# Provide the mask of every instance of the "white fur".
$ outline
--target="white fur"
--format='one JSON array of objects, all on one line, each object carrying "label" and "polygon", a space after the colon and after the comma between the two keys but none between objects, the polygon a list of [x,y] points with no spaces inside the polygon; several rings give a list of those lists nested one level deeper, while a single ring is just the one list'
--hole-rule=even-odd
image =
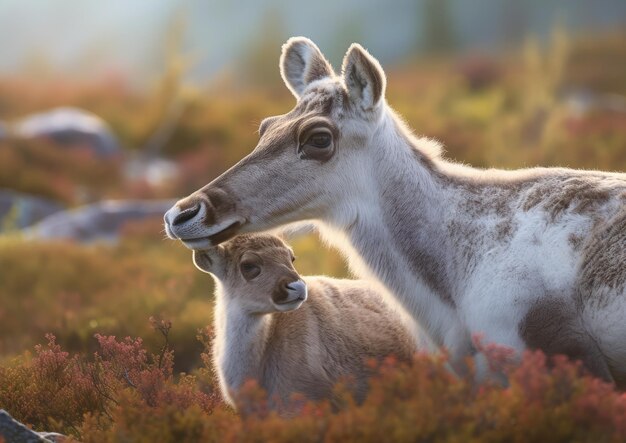
[{"label": "white fur", "polygon": [[[472,336],[482,334],[484,341],[498,343],[522,352],[528,344],[520,332],[529,313],[538,303],[552,301],[572,312],[570,328],[590,343],[588,350],[601,367],[609,365],[613,375],[626,379],[626,299],[625,287],[611,288],[598,284],[584,294],[580,282],[586,247],[599,241],[595,234],[623,216],[626,175],[555,168],[537,168],[514,171],[480,170],[442,160],[439,146],[430,140],[415,138],[382,98],[372,104],[371,85],[384,83],[384,74],[377,63],[358,70],[362,94],[350,94],[350,79],[331,76],[317,80],[300,91],[300,103],[343,89],[349,92],[351,107],[335,104],[330,118],[341,132],[333,159],[323,164],[295,157],[295,146],[290,145],[260,166],[246,159],[208,186],[229,189],[238,203],[237,214],[248,220],[240,232],[254,232],[304,220],[314,220],[328,244],[343,250],[357,276],[380,281],[400,305],[422,326],[436,344],[447,348],[455,365],[473,350]],[[594,210],[574,210],[576,196],[559,195],[571,181],[588,185],[591,198],[598,192],[602,197],[589,203]],[[250,158],[266,150],[269,138],[262,138]],[[497,193],[503,194],[502,212],[491,199]],[[573,247],[571,238],[578,236],[583,247]],[[534,325],[536,334],[551,324]],[[461,226],[458,238],[454,237],[454,226]],[[284,121],[302,117],[285,114]],[[602,305],[593,305],[598,298],[607,301]],[[383,79],[371,80],[376,71]],[[358,63],[369,63],[366,55]],[[549,207],[563,205],[562,211]]]}]

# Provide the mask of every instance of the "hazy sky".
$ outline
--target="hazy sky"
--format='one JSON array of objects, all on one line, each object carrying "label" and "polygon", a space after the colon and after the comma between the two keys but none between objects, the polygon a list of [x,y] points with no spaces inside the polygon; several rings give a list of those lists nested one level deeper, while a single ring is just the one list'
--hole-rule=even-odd
[{"label": "hazy sky", "polygon": [[[384,62],[422,51],[425,26],[428,16],[425,4],[433,0],[319,0],[315,2],[280,0],[261,2],[254,0],[231,1],[215,0],[0,0],[0,72],[14,71],[46,62],[54,72],[69,75],[90,76],[108,70],[117,70],[129,73],[135,79],[148,78],[160,69],[166,32],[178,14],[186,19],[184,52],[193,54],[197,62],[193,76],[198,80],[206,79],[244,54],[250,45],[267,36],[268,22],[281,41],[292,35],[305,35],[314,39],[334,63],[338,63],[343,52],[352,41],[358,40]],[[557,18],[572,30],[626,27],[626,0],[447,0],[447,22],[457,48],[461,50],[476,49],[491,50],[528,33],[545,35]],[[275,62],[281,49],[277,43]]]}]

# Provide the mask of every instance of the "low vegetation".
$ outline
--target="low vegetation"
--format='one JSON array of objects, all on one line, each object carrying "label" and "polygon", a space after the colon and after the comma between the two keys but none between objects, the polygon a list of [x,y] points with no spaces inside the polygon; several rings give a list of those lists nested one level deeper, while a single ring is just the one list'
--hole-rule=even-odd
[{"label": "low vegetation", "polygon": [[[64,352],[51,334],[47,336],[48,344],[35,346],[35,355],[27,354],[0,367],[0,403],[18,419],[36,428],[64,432],[84,442],[179,442],[183,441],[226,442],[263,441],[286,442],[292,441],[365,442],[395,441],[402,442],[427,441],[557,441],[604,442],[623,441],[626,437],[626,395],[615,391],[612,386],[584,374],[579,365],[560,358],[549,360],[540,352],[526,353],[520,365],[507,365],[506,353],[496,348],[486,350],[493,364],[505,369],[509,378],[509,387],[487,384],[478,387],[466,379],[454,377],[446,367],[445,358],[417,354],[411,365],[399,365],[391,358],[376,368],[377,374],[371,381],[369,397],[358,406],[342,386],[336,387],[343,399],[335,411],[328,403],[307,403],[295,417],[282,418],[269,410],[263,393],[252,381],[238,400],[246,415],[237,415],[219,400],[207,353],[203,354],[204,365],[189,374],[173,373],[173,352],[165,346],[151,354],[140,339],[95,335],[99,349],[90,357]],[[166,337],[171,324],[154,321],[154,328]]]}]

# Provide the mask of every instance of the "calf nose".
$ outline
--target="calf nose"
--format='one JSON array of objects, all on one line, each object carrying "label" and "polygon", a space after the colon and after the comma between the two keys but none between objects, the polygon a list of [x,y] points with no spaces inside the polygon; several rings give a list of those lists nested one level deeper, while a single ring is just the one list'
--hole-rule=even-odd
[{"label": "calf nose", "polygon": [[294,291],[301,290],[303,283],[301,280],[297,280],[285,284],[285,288],[288,290]]},{"label": "calf nose", "polygon": [[271,296],[273,302],[277,309],[284,312],[295,309],[301,305],[307,298],[307,290],[306,283],[301,280],[292,281],[290,282],[280,281]]},{"label": "calf nose", "polygon": [[200,202],[195,204],[195,205],[182,211],[178,214],[177,214],[172,222],[173,226],[179,225],[194,218],[199,212],[201,208]]},{"label": "calf nose", "polygon": [[307,290],[306,283],[301,280],[297,280],[289,283],[285,285],[288,293],[288,298],[301,299],[306,299],[307,295]]}]

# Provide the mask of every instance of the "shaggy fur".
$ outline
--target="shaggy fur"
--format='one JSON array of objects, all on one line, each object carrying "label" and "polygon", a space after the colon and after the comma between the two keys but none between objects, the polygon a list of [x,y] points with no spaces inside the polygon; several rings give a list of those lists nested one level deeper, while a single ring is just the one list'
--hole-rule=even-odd
[{"label": "shaggy fur", "polygon": [[[384,100],[385,75],[379,65],[360,45],[353,45],[347,53],[341,77],[332,74],[293,89],[299,101],[291,112],[275,118],[266,127],[255,150],[234,167],[187,199],[196,202],[219,190],[229,197],[216,211],[214,203],[202,205],[198,216],[187,223],[173,224],[182,203],[169,210],[165,217],[168,234],[192,248],[211,246],[224,235],[270,229],[288,223],[313,220],[329,243],[343,251],[358,276],[378,279],[438,345],[448,348],[453,363],[460,370],[464,356],[473,354],[472,335],[481,334],[486,342],[494,342],[516,349],[539,348],[551,354],[562,353],[582,361],[595,375],[624,384],[626,374],[626,174],[556,168],[536,168],[512,171],[475,169],[441,159],[439,146],[431,140],[415,138]],[[319,126],[336,128],[331,157],[323,162],[299,154],[299,128],[316,118]],[[286,43],[282,60],[288,60],[305,49],[307,54],[321,54],[312,42],[298,38],[298,45]],[[216,221],[204,224],[199,220],[210,212]],[[293,77],[297,70],[282,66]]]},{"label": "shaggy fur", "polygon": [[[367,390],[367,378],[371,373],[366,361],[394,355],[405,361],[410,360],[417,348],[415,340],[402,323],[399,316],[383,303],[381,295],[372,289],[368,282],[332,279],[324,277],[304,277],[308,291],[308,299],[304,302],[301,297],[294,297],[293,302],[277,305],[274,300],[289,301],[289,295],[276,296],[290,283],[301,279],[293,267],[291,250],[277,237],[265,235],[254,236],[242,235],[212,250],[194,253],[194,261],[199,269],[213,274],[217,282],[215,321],[216,336],[214,341],[213,358],[224,398],[234,407],[237,402],[237,393],[246,379],[255,379],[268,393],[271,406],[285,412],[290,409],[289,398],[294,393],[300,393],[310,400],[331,399],[333,386],[340,380],[346,379],[358,401],[362,400]],[[260,275],[248,281],[242,274],[240,264],[251,260],[260,267]]]}]

